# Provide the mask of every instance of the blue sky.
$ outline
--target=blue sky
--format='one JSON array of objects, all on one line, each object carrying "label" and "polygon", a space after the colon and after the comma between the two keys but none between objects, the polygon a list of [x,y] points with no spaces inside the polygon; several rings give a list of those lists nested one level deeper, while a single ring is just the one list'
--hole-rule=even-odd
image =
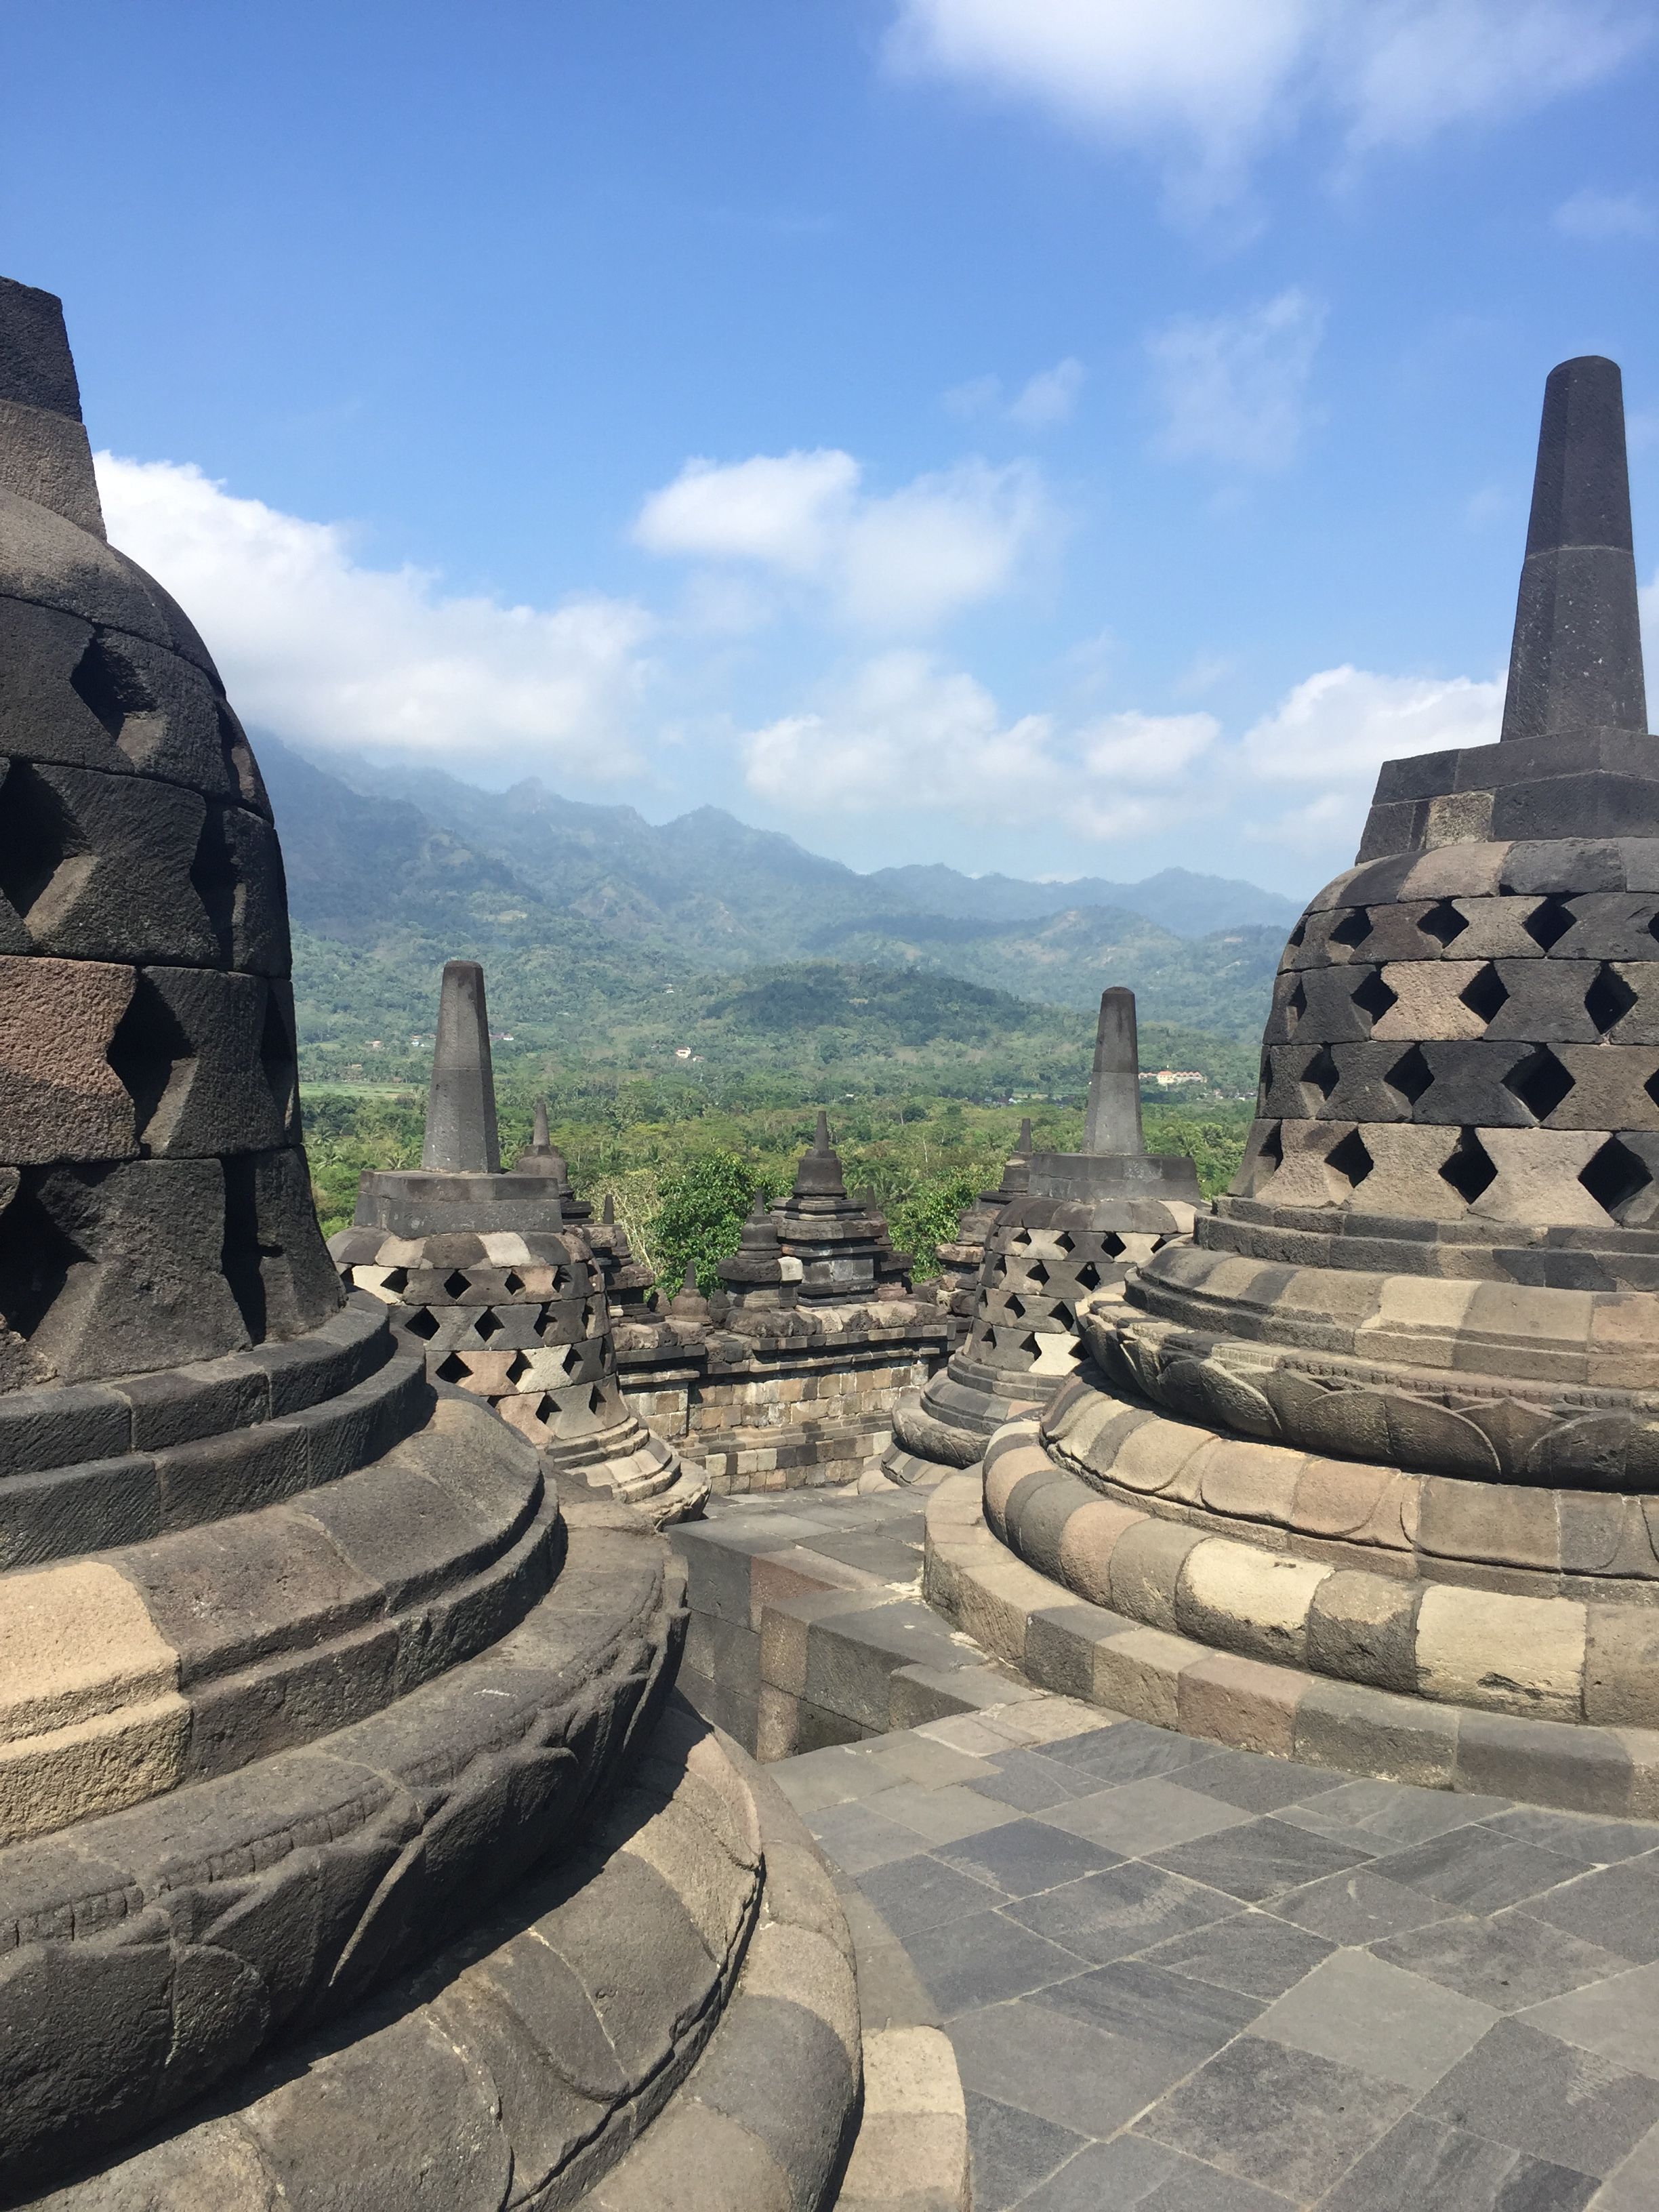
[{"label": "blue sky", "polygon": [[1495,734],[1543,375],[1567,354],[1607,351],[1626,368],[1641,573],[1659,635],[1659,17],[1650,0],[501,0],[469,6],[64,3],[9,15],[0,165],[3,271],[64,295],[115,536],[194,612],[247,720],[308,744],[436,764],[494,785],[531,773],[574,797],[633,802],[654,819],[712,801],[861,866],[944,858],[975,870],[1133,878],[1180,862],[1304,891],[1347,863],[1380,758]]}]

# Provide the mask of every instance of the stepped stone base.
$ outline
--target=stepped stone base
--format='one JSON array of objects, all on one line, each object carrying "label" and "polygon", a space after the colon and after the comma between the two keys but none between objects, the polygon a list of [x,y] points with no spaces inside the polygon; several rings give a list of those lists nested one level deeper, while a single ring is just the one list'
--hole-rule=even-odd
[{"label": "stepped stone base", "polygon": [[514,1890],[491,1917],[337,2035],[308,2045],[244,2086],[246,2093],[94,2177],[33,2200],[46,2212],[273,2212],[277,2204],[347,2212],[425,2205],[460,2212],[586,2205],[597,2212],[653,2212],[668,2204],[708,2212],[813,2212],[831,2202],[858,2125],[862,2055],[851,1938],[827,1869],[790,1808],[744,1757],[675,1700],[579,1858]]},{"label": "stepped stone base", "polygon": [[[1076,1595],[1066,1575],[1079,1540],[1066,1540],[1074,1516],[1099,1511],[1103,1503],[1087,1486],[1042,1462],[1034,1423],[1006,1431],[998,1469],[947,1479],[928,1499],[925,1593],[930,1603],[987,1650],[1038,1685],[1165,1728],[1319,1767],[1434,1788],[1500,1795],[1570,1809],[1647,1819],[1659,1817],[1659,1730],[1571,1723],[1409,1696],[1216,1647],[1182,1631],[1178,1585],[1187,1544],[1169,1553],[1161,1538],[1191,1534],[1158,1523],[1138,1559],[1143,1592],[1135,1617]],[[1121,1595],[1130,1595],[1126,1559]]]}]

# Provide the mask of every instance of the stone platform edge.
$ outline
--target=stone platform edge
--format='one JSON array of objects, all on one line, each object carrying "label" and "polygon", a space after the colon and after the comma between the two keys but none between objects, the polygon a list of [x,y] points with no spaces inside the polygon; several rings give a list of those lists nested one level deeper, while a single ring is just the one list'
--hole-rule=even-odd
[{"label": "stone platform edge", "polygon": [[948,1477],[928,1498],[923,1591],[927,1602],[986,1650],[1037,1686],[1176,1731],[1317,1767],[1431,1788],[1491,1795],[1603,1815],[1659,1819],[1659,1731],[1536,1720],[1413,1698],[1217,1650],[1182,1635],[1124,1618],[1073,1594],[1015,1557],[987,1526],[978,1474]]}]

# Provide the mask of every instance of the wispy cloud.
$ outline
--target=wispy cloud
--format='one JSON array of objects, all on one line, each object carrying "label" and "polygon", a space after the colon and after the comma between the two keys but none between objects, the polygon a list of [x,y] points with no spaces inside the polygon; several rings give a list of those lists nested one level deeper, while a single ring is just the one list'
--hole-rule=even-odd
[{"label": "wispy cloud", "polygon": [[861,465],[852,455],[833,449],[753,458],[728,465],[693,459],[673,482],[648,495],[634,525],[635,540],[652,553],[710,562],[742,563],[777,574],[830,618],[872,630],[921,632],[1012,587],[1026,558],[1056,528],[1052,507],[1037,472],[1024,462],[997,468],[976,459],[924,476],[888,495],[866,491]]},{"label": "wispy cloud", "polygon": [[1510,122],[1603,78],[1653,33],[1652,11],[1638,0],[898,0],[885,51],[890,67],[902,76],[953,80],[1006,98],[1036,103],[1070,123],[1152,158],[1164,172],[1172,209],[1188,218],[1211,214],[1243,195],[1261,153],[1313,117],[1335,129],[1351,155],[1416,145],[1443,130]]},{"label": "wispy cloud", "polygon": [[544,610],[445,592],[439,576],[411,568],[374,569],[356,561],[345,527],[308,521],[228,491],[194,466],[100,456],[97,477],[111,538],[190,608],[243,718],[308,744],[439,757],[463,768],[533,767],[603,784],[639,772],[635,713],[648,675],[644,653],[653,620],[639,605],[592,593]]},{"label": "wispy cloud", "polygon": [[1294,287],[1256,307],[1233,315],[1179,317],[1148,338],[1147,349],[1164,422],[1158,444],[1170,458],[1208,459],[1234,469],[1267,471],[1285,465],[1294,456],[1308,422],[1308,386],[1327,319],[1324,305]]},{"label": "wispy cloud", "polygon": [[1083,362],[1069,356],[1053,367],[1033,374],[1005,404],[1003,379],[994,374],[981,375],[946,390],[942,399],[946,410],[959,419],[970,420],[996,414],[1029,430],[1048,429],[1071,419],[1087,374]]},{"label": "wispy cloud", "polygon": [[1555,209],[1552,220],[1553,228],[1565,236],[1593,241],[1652,237],[1659,229],[1659,213],[1650,197],[1632,191],[1615,194],[1586,187],[1572,194]]}]

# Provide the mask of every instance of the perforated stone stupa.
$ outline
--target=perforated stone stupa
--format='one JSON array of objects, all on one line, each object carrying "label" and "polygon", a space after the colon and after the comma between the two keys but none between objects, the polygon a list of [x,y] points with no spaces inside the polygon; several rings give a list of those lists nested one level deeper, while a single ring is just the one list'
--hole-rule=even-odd
[{"label": "perforated stone stupa", "polygon": [[483,971],[476,963],[452,960],[444,969],[422,1168],[364,1174],[353,1226],[331,1238],[330,1250],[347,1284],[386,1303],[399,1342],[422,1355],[430,1377],[480,1396],[546,1455],[554,1468],[600,1485],[664,1522],[701,1510],[708,1486],[701,1469],[647,1430],[621,1396],[605,1280],[623,1268],[613,1232],[599,1252],[586,1234],[592,1208],[575,1197],[563,1157],[550,1142],[544,1104],[538,1104],[532,1143],[507,1172],[501,1170]]},{"label": "perforated stone stupa", "polygon": [[1288,1670],[1251,1694],[1279,1699],[1275,1747],[1312,1744],[1461,1785],[1659,1810],[1659,743],[1647,734],[1619,369],[1607,360],[1567,362],[1549,376],[1501,738],[1383,766],[1356,865],[1315,897],[1286,946],[1264,1042],[1257,1115],[1242,1172],[1210,1219],[1136,1269],[1122,1304],[1086,1312],[1084,1333],[1111,1388],[1073,1386],[1050,1405],[1040,1436],[987,1469],[987,1512],[1018,1549],[1037,1542],[1029,1506],[1041,1485],[1073,1482],[1082,1518],[1062,1537],[1060,1491],[1044,1510],[1042,1561],[1080,1592],[1130,1617]]},{"label": "perforated stone stupa", "polygon": [[889,1479],[905,1484],[977,1462],[992,1432],[1016,1413],[1045,1403],[1087,1358],[1078,1318],[1085,1300],[1121,1284],[1130,1266],[1191,1229],[1200,1195],[1194,1164],[1188,1155],[1146,1154],[1141,1121],[1135,1005],[1133,992],[1117,987],[1103,994],[1085,1114],[1084,1151],[1077,1154],[1030,1153],[1010,1161],[999,1204],[988,1233],[969,1340],[921,1391],[907,1394],[894,1409],[893,1442],[883,1461]]},{"label": "perforated stone stupa", "polygon": [[[810,2212],[830,2196],[857,2110],[860,2057],[848,1937],[827,1872],[750,1766],[665,1704],[683,1632],[682,1575],[649,1522],[611,1498],[557,1499],[543,1456],[475,1395],[434,1385],[374,1299],[343,1297],[313,1212],[297,1114],[282,861],[256,766],[205,647],[168,595],[106,541],[59,302],[0,281],[0,2202],[76,2212],[270,2212],[274,2205],[467,2212],[594,2201],[618,2212],[673,2202],[672,2177],[701,2160],[700,2202],[747,2210],[762,2173]],[[452,1176],[490,1142],[477,1088],[456,1098]],[[416,1239],[453,1233],[428,1214]]]}]

